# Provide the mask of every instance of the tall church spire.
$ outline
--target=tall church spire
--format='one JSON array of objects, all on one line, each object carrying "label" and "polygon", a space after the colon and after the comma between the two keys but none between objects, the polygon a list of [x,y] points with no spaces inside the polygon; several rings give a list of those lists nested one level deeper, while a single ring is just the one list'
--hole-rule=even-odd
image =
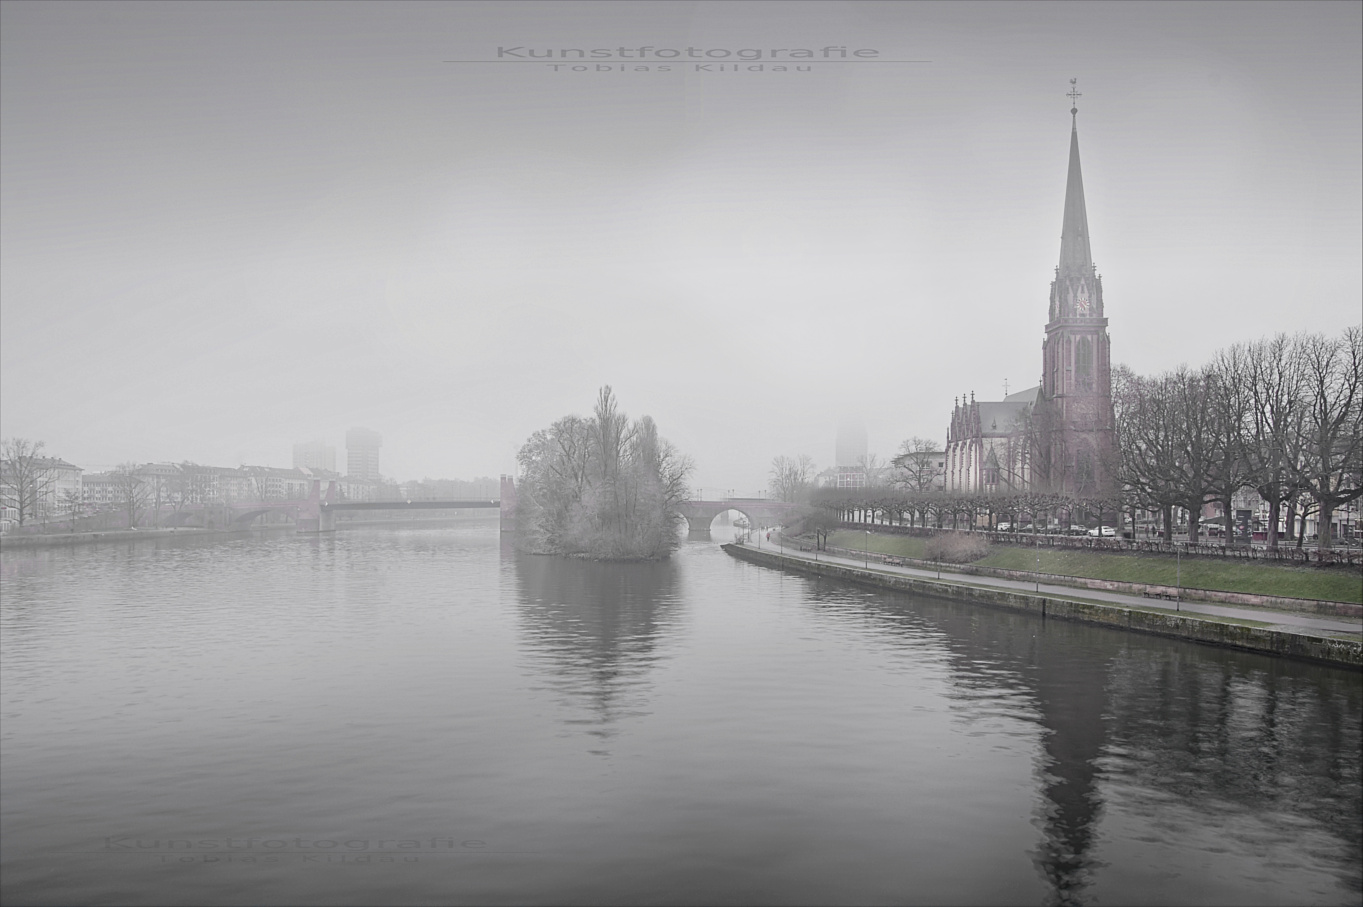
[{"label": "tall church spire", "polygon": [[[1072,127],[1059,268],[1062,277],[1085,275],[1091,272],[1093,265],[1090,246],[1077,133],[1077,107],[1071,107]],[[1071,79],[1072,88],[1068,95],[1075,102],[1080,95],[1075,88],[1076,79]]]},{"label": "tall church spire", "polygon": [[[1072,106],[1072,130],[1059,266],[1051,286],[1050,315],[1042,350],[1043,374],[1035,411],[1039,428],[1033,459],[1033,478],[1039,488],[1076,496],[1110,492],[1115,485],[1112,470],[1115,447],[1111,393],[1110,348],[1101,282],[1092,261],[1077,136],[1077,107]],[[1077,101],[1079,94],[1072,78],[1069,97]]]}]

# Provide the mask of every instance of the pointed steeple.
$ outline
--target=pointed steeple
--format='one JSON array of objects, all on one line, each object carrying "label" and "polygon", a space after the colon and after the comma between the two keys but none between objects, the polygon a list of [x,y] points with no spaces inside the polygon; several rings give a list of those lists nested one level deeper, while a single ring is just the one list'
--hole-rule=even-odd
[{"label": "pointed steeple", "polygon": [[1076,122],[1072,129],[1059,265],[1060,276],[1065,277],[1091,274],[1093,266],[1080,162]]}]

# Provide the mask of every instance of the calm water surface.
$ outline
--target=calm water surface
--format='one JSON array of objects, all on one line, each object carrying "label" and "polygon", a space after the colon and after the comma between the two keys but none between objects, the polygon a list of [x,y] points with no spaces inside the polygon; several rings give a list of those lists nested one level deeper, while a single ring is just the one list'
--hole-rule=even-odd
[{"label": "calm water surface", "polygon": [[263,533],[3,553],[3,882],[6,901],[25,904],[874,904],[1358,904],[1362,895],[1359,674],[951,603],[838,586],[737,562],[711,542],[690,542],[665,565],[601,565],[515,555],[490,522],[430,528],[348,529],[328,538]]}]

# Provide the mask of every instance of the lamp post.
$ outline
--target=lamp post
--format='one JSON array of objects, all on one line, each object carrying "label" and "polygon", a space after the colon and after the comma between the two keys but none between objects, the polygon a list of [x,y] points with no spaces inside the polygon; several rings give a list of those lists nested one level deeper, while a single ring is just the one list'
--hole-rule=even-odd
[{"label": "lamp post", "polygon": [[1181,554],[1182,546],[1176,544],[1176,611],[1181,611]]},{"label": "lamp post", "polygon": [[868,528],[865,532],[865,541],[864,564],[865,568],[869,568],[869,541],[870,531]]}]

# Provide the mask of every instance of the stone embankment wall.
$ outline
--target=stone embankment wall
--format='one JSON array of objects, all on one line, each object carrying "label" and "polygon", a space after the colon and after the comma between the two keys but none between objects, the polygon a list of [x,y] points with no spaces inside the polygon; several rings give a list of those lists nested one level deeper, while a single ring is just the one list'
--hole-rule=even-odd
[{"label": "stone embankment wall", "polygon": [[[1354,603],[1294,598],[1158,585],[1105,580],[962,564],[942,564],[941,571],[969,575],[987,576],[1029,582],[1040,582],[1145,596],[1154,598],[1252,606],[1328,616],[1363,617],[1363,605]],[[868,554],[871,561],[899,564],[927,570],[936,570],[939,566],[936,562],[872,553]],[[868,555],[862,550],[829,546],[825,549],[830,553],[854,559],[862,559]],[[792,546],[807,543],[787,538],[784,543]]]},{"label": "stone embankment wall", "polygon": [[754,563],[894,590],[962,600],[1032,613],[1042,617],[1102,624],[1122,629],[1359,669],[1363,669],[1363,643],[1353,640],[1320,637],[1121,607],[1065,600],[1037,594],[962,585],[957,582],[876,571],[782,555],[777,552],[730,544],[721,547],[732,556]]}]

